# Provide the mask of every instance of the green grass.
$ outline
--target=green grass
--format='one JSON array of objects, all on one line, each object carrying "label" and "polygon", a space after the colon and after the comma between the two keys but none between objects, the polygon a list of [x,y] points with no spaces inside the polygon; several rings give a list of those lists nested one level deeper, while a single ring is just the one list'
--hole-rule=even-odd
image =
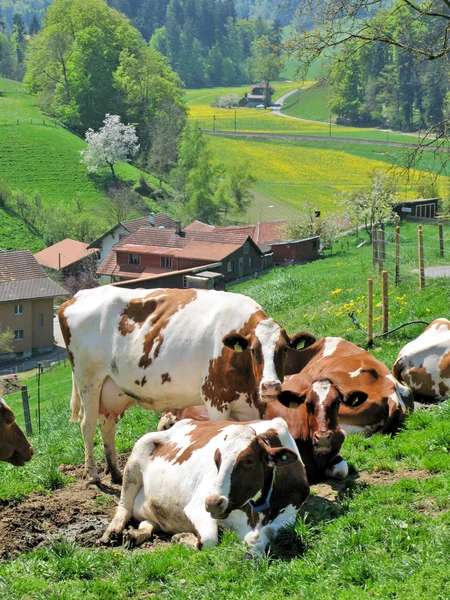
[{"label": "green grass", "polygon": [[[106,171],[97,175],[88,174],[86,167],[80,163],[80,151],[86,148],[85,141],[58,124],[55,120],[42,114],[37,107],[35,98],[25,92],[22,83],[0,78],[0,178],[14,191],[23,191],[29,194],[39,191],[45,206],[54,206],[60,204],[70,205],[77,196],[86,208],[97,206],[106,196],[106,190],[109,175]],[[42,248],[42,242],[30,232],[27,237],[22,231],[24,227],[20,220],[14,219],[18,229],[17,239],[11,236],[12,217],[0,210],[0,247],[11,249],[27,247],[34,250]],[[132,166],[123,163],[117,165],[116,172],[119,179],[133,183],[139,180],[141,172]],[[156,180],[146,177],[156,184]]]},{"label": "green grass", "polygon": [[[284,532],[273,546],[269,558],[252,561],[244,560],[242,545],[233,534],[226,533],[219,547],[197,552],[176,545],[150,552],[82,548],[61,539],[35,552],[25,553],[0,565],[0,592],[2,599],[98,600],[142,598],[179,599],[262,599],[321,598],[325,600],[394,599],[420,600],[427,598],[446,600],[450,597],[450,405],[450,400],[431,411],[418,410],[407,418],[406,427],[394,439],[380,434],[367,438],[356,434],[344,442],[343,453],[352,471],[378,472],[377,486],[355,476],[338,489],[336,503],[321,497],[300,516],[294,529]],[[365,323],[367,277],[374,278],[376,331],[379,331],[380,277],[371,265],[371,249],[367,246],[357,247],[361,239],[349,238],[337,246],[337,255],[309,264],[276,270],[259,280],[233,287],[233,291],[251,295],[291,333],[306,328],[318,335],[341,335],[363,346],[365,336],[353,326],[345,313],[353,309],[361,323]],[[79,424],[69,424],[70,368],[61,366],[42,374],[42,433],[33,437],[37,455],[25,468],[15,469],[6,464],[0,466],[0,499],[17,498],[35,489],[48,490],[70,483],[69,478],[58,470],[59,463],[83,463],[83,453]],[[411,319],[425,318],[429,320],[448,313],[449,281],[434,279],[420,295],[417,291],[417,276],[410,271],[416,264],[416,225],[401,223],[401,286],[392,286],[392,229],[387,228],[387,266],[390,272],[390,301],[391,327]],[[135,439],[157,425],[153,413],[133,408],[119,424],[118,450],[130,450]],[[421,325],[404,329],[376,343],[372,353],[391,366],[400,347],[423,329]],[[438,255],[437,227],[424,226],[426,265],[445,263]],[[35,376],[28,378],[34,428],[37,389]],[[22,424],[19,393],[6,397]],[[99,436],[96,437],[96,459],[103,457]],[[445,227],[445,246],[449,251],[450,229]],[[384,470],[393,474],[390,480],[383,475]],[[411,469],[415,476],[402,478]]]},{"label": "green grass", "polygon": [[312,86],[308,88],[300,90],[295,94],[289,97],[285,103],[282,112],[290,116],[306,119],[321,121],[327,121],[330,116],[330,112],[327,106],[327,91],[326,87]]},{"label": "green grass", "polygon": [[44,244],[42,240],[30,231],[26,225],[20,219],[13,216],[5,211],[0,210],[0,249],[4,251],[21,248],[28,248],[33,254],[44,248]]}]

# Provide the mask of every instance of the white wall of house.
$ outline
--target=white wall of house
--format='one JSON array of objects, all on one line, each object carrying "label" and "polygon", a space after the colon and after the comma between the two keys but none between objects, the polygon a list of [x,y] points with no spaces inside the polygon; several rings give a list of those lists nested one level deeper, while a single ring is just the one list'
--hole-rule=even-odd
[{"label": "white wall of house", "polygon": [[99,267],[115,244],[116,244],[124,237],[129,235],[129,231],[122,225],[120,225],[111,233],[104,238],[101,243],[102,245],[100,252],[100,258],[98,263]]}]

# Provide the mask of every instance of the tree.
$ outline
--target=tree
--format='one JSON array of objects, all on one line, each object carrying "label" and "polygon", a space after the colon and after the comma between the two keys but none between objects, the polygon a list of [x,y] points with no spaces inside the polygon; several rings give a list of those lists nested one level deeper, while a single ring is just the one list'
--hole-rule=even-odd
[{"label": "tree", "polygon": [[220,108],[229,108],[233,107],[238,106],[239,99],[237,95],[233,93],[223,95],[218,98],[217,102],[217,106]]},{"label": "tree", "polygon": [[382,172],[374,172],[371,178],[372,182],[370,188],[343,194],[341,196],[341,204],[349,218],[357,225],[363,223],[367,233],[371,240],[372,225],[382,223],[393,218],[393,205],[396,201],[395,186],[393,179],[387,174]]},{"label": "tree", "polygon": [[256,182],[256,177],[252,174],[250,163],[246,161],[239,163],[234,163],[227,171],[224,178],[219,183],[215,195],[216,201],[220,208],[224,210],[226,214],[229,209],[233,212],[239,214],[245,213],[251,204],[253,197],[251,190],[251,186]]},{"label": "tree", "polygon": [[283,59],[277,54],[273,52],[266,37],[263,37],[256,41],[252,45],[252,65],[254,76],[258,79],[264,80],[266,83],[266,88],[267,92],[265,97],[264,104],[266,108],[269,104],[270,93],[268,93],[270,86],[270,81],[277,79],[283,66]]},{"label": "tree", "polygon": [[36,14],[34,14],[29,26],[29,32],[30,36],[34,35],[40,31],[42,27]]},{"label": "tree", "polygon": [[206,223],[213,223],[217,221],[219,213],[219,207],[214,197],[217,185],[218,168],[213,165],[211,154],[205,145],[201,150],[198,159],[196,167],[189,172],[188,179],[186,186],[186,193],[189,199],[185,207],[185,214],[188,219],[197,219]]},{"label": "tree", "polygon": [[4,329],[0,329],[0,355],[12,353],[14,350],[14,331],[10,328],[6,328]]},{"label": "tree", "polygon": [[320,216],[316,216],[316,210],[312,204],[306,202],[303,214],[288,221],[286,228],[286,236],[290,239],[302,239],[314,236],[319,236],[322,248],[331,250],[333,245],[338,241],[342,229],[342,225],[336,215],[331,215],[326,217]]},{"label": "tree", "polygon": [[114,164],[119,161],[124,162],[129,162],[139,151],[139,145],[135,127],[132,125],[125,125],[121,123],[120,116],[107,114],[104,120],[104,126],[96,132],[90,128],[86,133],[85,138],[88,145],[88,149],[80,152],[82,158],[80,162],[86,165],[89,172],[96,172],[102,168],[109,167],[114,179],[116,178],[114,168]]},{"label": "tree", "polygon": [[143,199],[126,185],[122,182],[117,181],[110,186],[108,192],[108,198],[103,207],[106,220],[113,226],[118,224],[123,221],[130,220],[137,217],[145,215],[148,211],[147,205]]}]

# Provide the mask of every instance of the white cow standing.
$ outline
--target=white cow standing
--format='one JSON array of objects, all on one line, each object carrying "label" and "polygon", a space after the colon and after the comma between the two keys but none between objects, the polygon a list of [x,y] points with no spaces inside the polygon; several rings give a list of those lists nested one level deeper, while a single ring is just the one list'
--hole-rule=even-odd
[{"label": "white cow standing", "polygon": [[[226,422],[201,422],[188,419],[180,421],[167,431],[147,433],[136,444],[128,460],[124,473],[124,483],[118,508],[101,541],[107,544],[124,536],[129,545],[139,545],[151,538],[154,532],[182,533],[189,532],[197,534],[197,549],[218,544],[219,528],[237,531],[241,539],[251,546],[254,554],[261,555],[270,541],[274,539],[280,529],[295,522],[297,512],[309,493],[306,472],[295,443],[283,419],[277,418],[272,420],[238,424]],[[131,517],[140,522],[139,529],[123,530]]]},{"label": "white cow standing", "polygon": [[100,423],[107,463],[113,481],[120,482],[122,478],[117,466],[115,436],[117,419],[129,407],[137,404],[160,413],[169,408],[183,408],[205,402],[210,419],[230,419],[241,421],[262,418],[264,404],[276,398],[281,389],[285,357],[288,349],[295,347],[297,336],[290,338],[281,326],[270,318],[254,300],[242,295],[223,292],[188,289],[125,289],[109,285],[94,289],[82,291],[60,307],[59,320],[73,370],[72,417],[75,421],[80,419],[86,452],[86,471],[94,483],[100,482],[93,454],[93,443],[97,419]]}]

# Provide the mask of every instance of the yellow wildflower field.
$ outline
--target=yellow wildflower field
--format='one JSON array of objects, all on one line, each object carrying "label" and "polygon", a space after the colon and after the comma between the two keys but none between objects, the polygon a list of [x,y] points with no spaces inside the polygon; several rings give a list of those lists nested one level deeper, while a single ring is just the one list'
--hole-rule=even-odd
[{"label": "yellow wildflower field", "polygon": [[[216,158],[227,165],[236,162],[248,161],[257,179],[254,188],[268,199],[272,198],[297,209],[309,202],[318,208],[325,210],[327,214],[340,211],[334,205],[336,194],[369,185],[371,174],[375,171],[385,171],[390,166],[385,162],[359,157],[344,151],[315,148],[312,144],[308,146],[296,146],[288,144],[272,144],[268,141],[263,141],[209,137],[208,143]],[[414,194],[414,189],[407,186],[402,186],[402,193],[408,195]]]}]

